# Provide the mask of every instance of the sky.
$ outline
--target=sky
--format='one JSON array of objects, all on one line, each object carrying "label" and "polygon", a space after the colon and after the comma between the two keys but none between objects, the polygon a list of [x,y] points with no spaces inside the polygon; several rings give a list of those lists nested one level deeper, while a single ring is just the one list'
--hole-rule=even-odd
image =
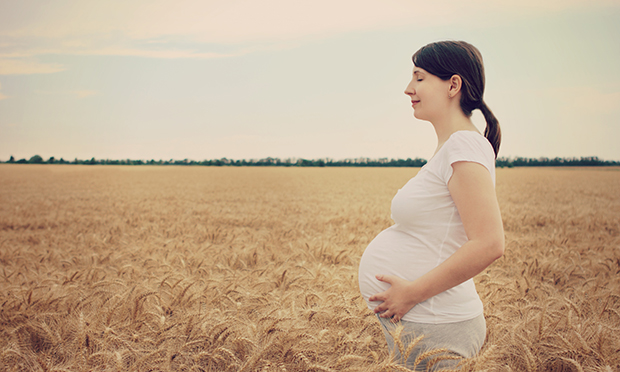
[{"label": "sky", "polygon": [[[620,160],[620,0],[523,0],[516,2],[489,0],[451,1],[371,0],[225,0],[140,0],[130,1],[22,0],[0,2],[0,160],[28,158],[34,155],[71,159],[257,159],[269,157],[318,159],[375,158],[431,158],[437,143],[431,124],[414,118],[408,97],[402,94],[412,74],[411,55],[422,46],[438,40],[465,40],[476,46],[483,55],[486,73],[485,100],[501,123],[503,138],[499,157],[572,157],[595,156],[608,160]],[[485,121],[478,110],[472,118],[481,131]]]}]

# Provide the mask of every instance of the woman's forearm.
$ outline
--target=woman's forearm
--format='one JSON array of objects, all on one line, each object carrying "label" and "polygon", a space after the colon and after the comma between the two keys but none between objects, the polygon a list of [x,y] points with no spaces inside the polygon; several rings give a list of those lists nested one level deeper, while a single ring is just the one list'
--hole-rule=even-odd
[{"label": "woman's forearm", "polygon": [[481,272],[497,259],[501,257],[503,253],[504,244],[502,235],[501,239],[497,239],[486,241],[481,241],[471,240],[466,243],[451,256],[442,263],[424,275],[409,284],[410,295],[416,304],[423,301],[460,284],[472,278]]}]

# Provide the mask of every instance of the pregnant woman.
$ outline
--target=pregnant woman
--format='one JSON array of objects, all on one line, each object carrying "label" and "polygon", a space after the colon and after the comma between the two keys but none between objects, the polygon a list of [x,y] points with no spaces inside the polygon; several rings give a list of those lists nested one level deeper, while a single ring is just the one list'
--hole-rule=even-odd
[{"label": "pregnant woman", "polygon": [[[403,364],[413,370],[417,356],[431,349],[445,348],[449,350],[443,357],[473,357],[480,349],[487,334],[483,308],[472,278],[504,254],[504,238],[502,221],[495,193],[495,162],[501,138],[498,121],[483,100],[485,80],[481,54],[473,45],[460,41],[443,41],[424,46],[413,55],[413,77],[404,93],[410,97],[415,118],[431,122],[439,139],[435,153],[425,166],[396,193],[391,206],[393,225],[380,233],[367,247],[360,261],[359,272],[360,290],[370,309],[377,314],[391,351],[402,361],[397,344],[404,345],[404,351],[412,341],[423,334]],[[486,121],[484,136],[480,134],[470,119],[474,109],[480,109]],[[454,368],[460,358],[451,358],[433,364],[433,368]],[[404,327],[397,342],[393,339],[392,333],[399,323]],[[428,358],[415,365],[416,370],[426,370]]]}]

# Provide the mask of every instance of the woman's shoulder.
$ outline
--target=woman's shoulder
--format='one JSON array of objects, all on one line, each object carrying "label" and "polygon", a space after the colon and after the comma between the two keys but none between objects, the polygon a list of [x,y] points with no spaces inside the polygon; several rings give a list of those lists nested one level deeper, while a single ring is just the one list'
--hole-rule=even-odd
[{"label": "woman's shoulder", "polygon": [[467,154],[489,156],[494,160],[494,151],[492,146],[488,140],[483,135],[476,131],[462,130],[453,133],[448,139],[444,145],[445,149],[445,153],[448,157],[457,155],[462,156],[466,156]]},{"label": "woman's shoulder", "polygon": [[463,161],[479,163],[489,170],[494,179],[495,158],[494,151],[490,143],[484,136],[477,132],[473,131],[457,131],[450,136],[438,153],[438,158],[435,164],[437,174],[447,182],[450,178],[453,171],[452,164]]},{"label": "woman's shoulder", "polygon": [[478,131],[468,130],[460,130],[451,134],[446,143],[451,142],[474,142],[472,143],[481,142],[485,142],[490,145],[489,141],[480,133]]}]

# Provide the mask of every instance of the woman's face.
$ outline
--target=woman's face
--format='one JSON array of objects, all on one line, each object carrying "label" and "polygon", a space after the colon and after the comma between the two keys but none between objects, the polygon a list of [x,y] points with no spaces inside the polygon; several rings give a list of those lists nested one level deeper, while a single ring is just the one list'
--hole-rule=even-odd
[{"label": "woman's face", "polygon": [[405,90],[405,94],[411,98],[412,106],[414,110],[414,116],[421,120],[432,121],[436,119],[441,115],[446,113],[448,107],[449,99],[448,95],[450,86],[449,80],[445,81],[421,68],[414,66],[413,73],[413,78]]}]

